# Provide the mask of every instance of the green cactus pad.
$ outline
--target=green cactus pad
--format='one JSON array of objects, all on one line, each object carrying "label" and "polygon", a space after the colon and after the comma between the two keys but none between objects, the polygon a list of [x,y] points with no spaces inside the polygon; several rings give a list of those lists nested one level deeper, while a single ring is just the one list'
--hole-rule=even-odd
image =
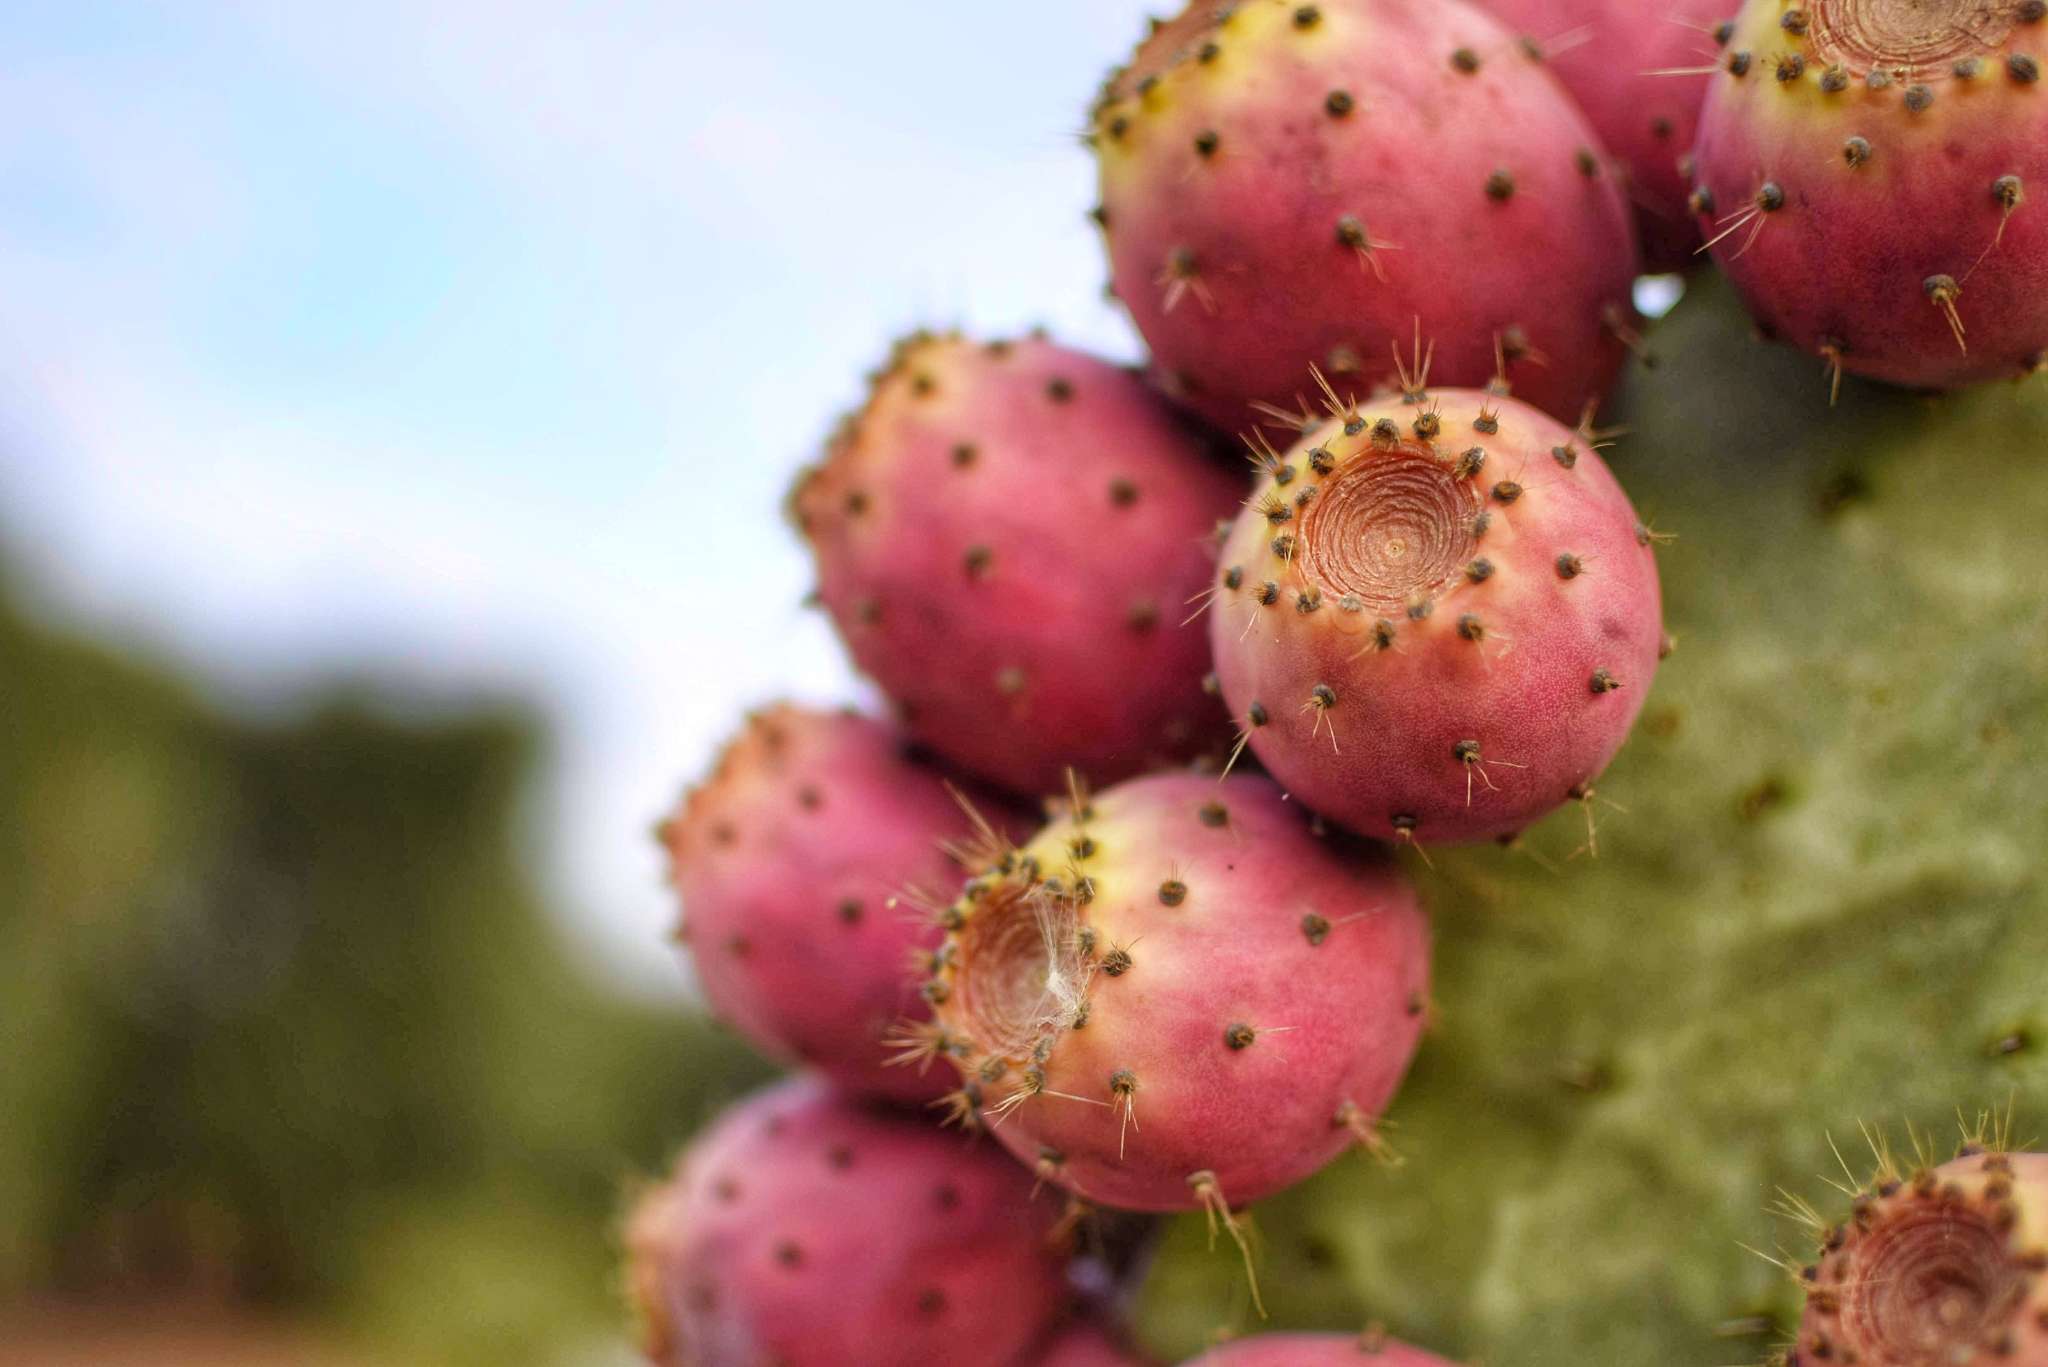
[{"label": "green cactus pad", "polygon": [[[2048,1125],[2048,886],[2042,857],[2048,814],[2048,381],[2001,385],[1938,400],[1850,384],[1834,410],[1814,361],[1756,344],[1726,287],[1702,280],[1654,339],[1665,364],[1638,376],[1615,419],[1632,429],[1609,454],[1644,516],[1679,538],[1661,549],[1669,628],[1677,641],[1635,736],[1599,787],[1597,860],[1576,805],[1527,833],[1522,850],[1440,849],[1410,860],[1436,918],[1439,1023],[1388,1118],[1406,1165],[1386,1169],[1356,1157],[1255,1211],[1273,1326],[1355,1327],[1379,1319],[1404,1338],[1492,1367],[1605,1363],[1712,1366],[1765,1359],[1792,1325],[1798,1295],[1784,1274],[1740,1246],[1808,1253],[1804,1235],[1765,1213],[1780,1185],[1842,1213],[1830,1134],[1863,1176],[1862,1122],[1956,1135],[1956,1111],[2017,1102],[2019,1139]],[[1173,1228],[1144,1296],[1142,1319],[1154,1347],[1183,1354],[1217,1330],[1253,1328],[1239,1267],[1192,1219]]]}]

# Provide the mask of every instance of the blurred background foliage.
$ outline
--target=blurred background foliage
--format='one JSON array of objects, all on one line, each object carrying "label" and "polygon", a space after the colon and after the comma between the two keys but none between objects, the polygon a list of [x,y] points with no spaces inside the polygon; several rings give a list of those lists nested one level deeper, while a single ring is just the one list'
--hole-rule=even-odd
[{"label": "blurred background foliage", "polygon": [[[179,1322],[284,1318],[364,1362],[543,1363],[620,1337],[611,1235],[624,1190],[716,1106],[764,1073],[736,1043],[674,1008],[624,999],[585,973],[536,896],[520,856],[521,813],[544,741],[532,714],[496,703],[428,710],[378,690],[339,686],[275,720],[228,716],[157,665],[37,624],[9,604],[0,570],[0,1345],[0,1360],[53,1361],[61,1339],[84,1361],[123,1361],[121,1345],[80,1330],[173,1306]],[[204,1331],[191,1360],[229,1360],[246,1333]],[[303,1361],[310,1349],[296,1336],[264,1361]],[[27,1345],[41,1324],[50,1358]]]}]

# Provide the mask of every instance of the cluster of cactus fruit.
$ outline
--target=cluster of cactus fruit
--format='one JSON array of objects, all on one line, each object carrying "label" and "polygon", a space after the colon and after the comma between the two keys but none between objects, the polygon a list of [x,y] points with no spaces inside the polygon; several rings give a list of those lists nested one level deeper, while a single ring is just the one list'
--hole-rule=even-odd
[{"label": "cluster of cactus fruit", "polygon": [[[1731,16],[1604,0],[1198,0],[1110,76],[1089,117],[1113,287],[1150,349],[1130,371],[1037,337],[991,344],[923,333],[900,344],[788,502],[817,565],[818,601],[892,708],[888,720],[781,705],[757,713],[662,830],[698,983],[723,1020],[805,1074],[733,1107],[640,1199],[626,1233],[647,1354],[659,1364],[1119,1364],[1148,1349],[1214,1364],[1443,1364],[1399,1337],[1492,1362],[1725,1362],[1731,1334],[1787,1366],[2048,1365],[2048,1162],[1981,1120],[1946,1164],[1921,1140],[1903,1165],[1879,1135],[1838,1220],[1787,1194],[1817,1251],[1744,1264],[1755,1201],[1848,1116],[2039,1078],[2048,911],[2033,844],[2048,815],[2026,746],[2048,742],[2048,583],[2019,572],[2048,502],[2018,458],[2048,450],[2048,418],[2017,389],[1925,401],[1870,387],[1833,412],[1845,373],[1925,392],[2036,370],[2048,345],[2048,238],[2025,194],[2048,177],[2048,5],[2038,0],[1750,0]],[[1824,385],[1731,339],[1732,296],[1703,276],[1646,351],[1631,283],[1713,254],[1762,333],[1822,359]],[[1660,581],[1658,532],[1640,507],[1683,515],[1693,556]],[[1601,416],[1635,433],[1625,493]],[[1678,636],[1687,668],[1651,692]],[[1250,1334],[1269,1307],[1300,1332]]]}]

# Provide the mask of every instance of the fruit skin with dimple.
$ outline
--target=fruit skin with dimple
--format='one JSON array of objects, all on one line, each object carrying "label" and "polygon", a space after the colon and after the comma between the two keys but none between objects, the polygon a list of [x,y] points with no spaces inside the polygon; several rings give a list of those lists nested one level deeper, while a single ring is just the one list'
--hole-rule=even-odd
[{"label": "fruit skin with dimple", "polygon": [[1208,651],[1199,627],[1183,624],[1213,556],[1212,529],[1242,498],[1241,475],[1140,378],[1100,360],[1037,338],[986,344],[921,334],[898,346],[862,411],[833,436],[825,463],[806,473],[791,497],[792,513],[818,561],[820,595],[858,664],[897,704],[907,729],[942,755],[998,784],[1033,795],[1058,790],[1069,765],[1104,783],[1199,753],[1227,735],[1213,700],[1202,691]]},{"label": "fruit skin with dimple", "polygon": [[1357,1141],[1374,1142],[1371,1125],[1399,1082],[1423,1029],[1428,987],[1428,929],[1411,887],[1395,866],[1361,843],[1313,834],[1308,815],[1265,777],[1162,774],[1122,784],[1067,808],[1029,843],[968,884],[947,918],[953,927],[927,990],[937,1002],[932,1049],[955,1062],[963,1079],[962,1105],[984,1115],[998,1140],[1043,1177],[1092,1202],[1134,1210],[1170,1210],[1249,1203],[1309,1175]]},{"label": "fruit skin with dimple", "polygon": [[1524,404],[1473,391],[1441,390],[1350,405],[1273,462],[1222,548],[1210,623],[1220,688],[1253,752],[1298,801],[1361,834],[1433,844],[1509,836],[1588,789],[1623,743],[1649,692],[1664,641],[1653,539],[1584,429],[1570,430]]},{"label": "fruit skin with dimple", "polygon": [[1780,1367],[1837,1362],[1872,1364],[1993,1361],[2023,1367],[2048,1365],[2048,1154],[1987,1151],[1973,1145],[1948,1163],[1906,1174],[1888,1160],[1854,1196],[1851,1219],[1811,1232],[1818,1242],[1798,1280],[1807,1297],[1795,1342]]},{"label": "fruit skin with dimple", "polygon": [[[975,831],[941,771],[913,756],[900,731],[852,713],[815,711],[785,704],[755,712],[660,832],[685,917],[678,938],[690,949],[699,982],[713,1010],[768,1054],[811,1063],[847,1089],[908,1101],[933,1100],[948,1084],[943,1072],[888,1067],[884,1038],[906,1012],[918,1013],[914,956],[937,946],[938,934],[892,902],[912,888],[944,897],[962,877],[961,865],[941,846],[970,840]],[[997,823],[1016,818],[1003,799],[971,787],[975,808]]]},{"label": "fruit skin with dimple", "polygon": [[1480,6],[1541,47],[1548,68],[1562,82],[1625,173],[1628,198],[1635,212],[1646,271],[1681,272],[1701,263],[1702,235],[1686,203],[1694,182],[1687,171],[1708,73],[1721,54],[1713,32],[1725,15],[1721,5],[1703,0],[1683,0],[1675,6],[1646,5],[1640,0],[1479,0]]},{"label": "fruit skin with dimple", "polygon": [[1453,1367],[1447,1360],[1379,1335],[1293,1333],[1260,1335],[1234,1341],[1189,1360],[1183,1367]]},{"label": "fruit skin with dimple", "polygon": [[1416,330],[1434,341],[1440,381],[1478,386],[1496,375],[1497,345],[1517,394],[1562,417],[1606,393],[1622,360],[1637,260],[1628,207],[1585,118],[1505,27],[1461,0],[1344,0],[1312,6],[1266,0],[1226,7],[1196,0],[1185,13],[1153,31],[1096,102],[1090,138],[1099,162],[1100,212],[1116,292],[1150,345],[1161,385],[1214,423],[1234,431],[1260,420],[1253,401],[1296,410],[1312,364],[1357,389],[1391,373],[1391,346],[1407,348]]},{"label": "fruit skin with dimple", "polygon": [[1001,1155],[919,1121],[846,1100],[815,1078],[800,1077],[760,1092],[729,1110],[681,1155],[673,1178],[643,1195],[627,1225],[628,1283],[643,1320],[644,1350],[660,1367],[941,1367],[969,1360],[1001,1365],[1018,1359],[1057,1316],[1065,1300],[1064,1259],[1054,1235],[1058,1202],[1033,1196],[1029,1177]]},{"label": "fruit skin with dimple", "polygon": [[[2048,22],[2025,6],[1988,8],[1969,0],[1946,0],[1925,9],[1925,33],[1874,23],[1872,6],[1848,0],[1814,0],[1801,33],[1786,29],[1780,0],[1752,0],[1743,6],[1702,114],[1696,154],[1700,221],[1717,241],[1712,254],[1743,295],[1764,334],[1814,354],[1850,373],[1914,388],[1944,389],[2037,371],[2048,348],[2048,92],[2040,73],[2048,57]],[[1911,47],[1910,63],[1890,60]]]}]

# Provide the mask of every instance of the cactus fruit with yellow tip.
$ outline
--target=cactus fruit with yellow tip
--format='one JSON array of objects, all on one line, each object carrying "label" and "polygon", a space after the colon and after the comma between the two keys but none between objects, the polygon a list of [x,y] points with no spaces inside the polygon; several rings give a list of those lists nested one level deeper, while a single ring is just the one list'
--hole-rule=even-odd
[{"label": "cactus fruit with yellow tip", "polygon": [[1749,0],[1740,8],[1701,117],[1693,205],[1721,267],[1738,286],[1764,334],[1825,359],[1831,369],[1925,390],[2030,374],[2048,364],[2048,182],[2048,90],[2041,77],[2048,54],[2048,7],[2039,0]]},{"label": "cactus fruit with yellow tip", "polygon": [[1044,1178],[1090,1201],[1131,1210],[1227,1210],[1299,1181],[1354,1144],[1377,1142],[1372,1124],[1400,1081],[1425,1023],[1428,985],[1428,929],[1406,878],[1373,851],[1312,832],[1308,814],[1264,777],[1158,774],[1090,795],[1078,790],[1051,824],[968,883],[958,902],[941,913],[948,932],[925,990],[936,1010],[926,1049],[960,1071],[959,1107]]},{"label": "cactus fruit with yellow tip", "polygon": [[1505,27],[1462,0],[1254,0],[1230,6],[1194,0],[1180,16],[1157,27],[1105,86],[1093,110],[1090,138],[1099,163],[1100,210],[1114,289],[1148,342],[1159,381],[1196,411],[1231,432],[1298,405],[1311,364],[1360,391],[1392,376],[1391,351],[1416,325],[1438,340],[1437,373],[1444,384],[1481,386],[1502,367],[1519,396],[1568,421],[1607,390],[1634,335],[1631,288],[1638,261],[1628,206],[1592,128],[1534,56]]},{"label": "cactus fruit with yellow tip", "polygon": [[1267,462],[1255,494],[1223,544],[1209,626],[1221,690],[1252,751],[1301,803],[1364,835],[1429,844],[1509,836],[1591,789],[1628,734],[1656,675],[1664,635],[1653,538],[1601,457],[1598,433],[1570,429],[1521,402],[1471,390],[1431,390],[1417,373],[1403,391],[1356,403],[1329,395],[1330,417]]},{"label": "cactus fruit with yellow tip", "polygon": [[1035,795],[1058,791],[1069,765],[1104,783],[1212,749],[1228,735],[1219,709],[1201,686],[1209,667],[1204,634],[1185,620],[1213,557],[1212,529],[1242,498],[1240,476],[1140,378],[1098,359],[1037,338],[984,344],[922,334],[898,346],[863,408],[832,437],[824,463],[807,472],[791,496],[791,512],[815,555],[821,598],[857,663],[891,697],[908,731],[946,758],[1002,787]]}]

